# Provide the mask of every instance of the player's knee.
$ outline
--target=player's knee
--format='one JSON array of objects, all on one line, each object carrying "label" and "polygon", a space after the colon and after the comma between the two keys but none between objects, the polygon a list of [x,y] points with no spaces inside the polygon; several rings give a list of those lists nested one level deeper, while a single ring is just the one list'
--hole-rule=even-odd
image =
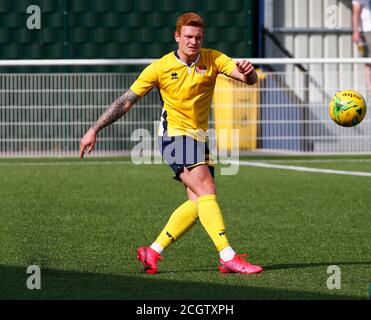
[{"label": "player's knee", "polygon": [[196,192],[198,196],[208,195],[212,194],[216,194],[216,187],[214,181],[210,180],[212,181],[205,180],[207,181],[203,181],[197,188],[198,189]]},{"label": "player's knee", "polygon": [[[210,175],[208,170],[206,173],[201,170],[205,169],[202,167],[197,167],[192,170],[185,170],[180,176],[183,182],[186,186],[188,188],[193,192],[188,194],[189,197],[193,193],[197,198],[204,195],[212,194],[216,194],[216,188],[214,180],[211,174]],[[190,200],[194,200],[191,197]]]}]

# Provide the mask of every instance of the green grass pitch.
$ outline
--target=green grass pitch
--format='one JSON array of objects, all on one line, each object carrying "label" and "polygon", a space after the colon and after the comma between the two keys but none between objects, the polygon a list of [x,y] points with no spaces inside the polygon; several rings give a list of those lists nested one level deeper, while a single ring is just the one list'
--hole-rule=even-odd
[{"label": "green grass pitch", "polygon": [[[311,173],[241,166],[237,175],[216,177],[219,203],[222,209],[230,242],[239,253],[249,253],[249,261],[263,265],[266,271],[259,275],[219,274],[218,268],[218,254],[200,223],[165,252],[163,261],[159,263],[159,274],[145,275],[135,253],[137,246],[151,244],[166,223],[171,212],[186,199],[183,186],[172,180],[170,169],[165,165],[133,165],[126,159],[89,158],[82,161],[77,159],[0,159],[0,166],[0,226],[0,299],[239,299],[368,299],[371,282],[371,231],[370,225],[371,203],[371,177],[349,176],[318,173]],[[358,161],[311,162],[311,158],[304,158],[298,163],[279,160],[280,163],[318,168],[371,172],[371,162],[365,156]],[[28,290],[26,286],[28,275],[25,268],[30,265],[38,265],[41,269],[41,290]],[[330,275],[326,268],[336,264],[341,270],[341,288],[330,290],[326,285]]]}]

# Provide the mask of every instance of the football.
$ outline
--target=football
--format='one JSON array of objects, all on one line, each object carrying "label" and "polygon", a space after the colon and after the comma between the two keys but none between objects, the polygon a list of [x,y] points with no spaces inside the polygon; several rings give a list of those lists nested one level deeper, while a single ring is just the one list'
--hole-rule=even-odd
[{"label": "football", "polygon": [[352,127],[358,125],[364,118],[366,114],[367,109],[365,101],[361,94],[351,89],[341,91],[337,92],[331,100],[329,106],[329,114],[332,120],[337,124],[344,127]]}]

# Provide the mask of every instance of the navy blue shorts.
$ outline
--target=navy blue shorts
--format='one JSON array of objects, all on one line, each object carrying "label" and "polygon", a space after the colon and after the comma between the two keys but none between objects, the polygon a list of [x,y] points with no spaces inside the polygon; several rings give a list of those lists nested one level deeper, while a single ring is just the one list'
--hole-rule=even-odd
[{"label": "navy blue shorts", "polygon": [[206,142],[198,141],[186,135],[180,136],[174,136],[170,137],[165,135],[159,137],[158,141],[159,143],[159,148],[163,158],[169,165],[175,174],[174,179],[181,181],[180,175],[184,170],[184,168],[190,169],[202,164],[207,164],[211,174],[214,178],[214,167],[210,163],[210,153],[207,140]]}]

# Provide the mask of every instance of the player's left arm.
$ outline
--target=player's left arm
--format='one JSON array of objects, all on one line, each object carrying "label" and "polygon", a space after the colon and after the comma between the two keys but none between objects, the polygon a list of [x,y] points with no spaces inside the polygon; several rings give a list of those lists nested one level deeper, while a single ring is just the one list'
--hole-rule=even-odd
[{"label": "player's left arm", "polygon": [[251,85],[255,84],[258,80],[258,76],[255,69],[251,63],[247,60],[238,60],[240,61],[236,61],[236,69],[233,70],[230,75],[231,78],[241,81],[249,85]]}]

